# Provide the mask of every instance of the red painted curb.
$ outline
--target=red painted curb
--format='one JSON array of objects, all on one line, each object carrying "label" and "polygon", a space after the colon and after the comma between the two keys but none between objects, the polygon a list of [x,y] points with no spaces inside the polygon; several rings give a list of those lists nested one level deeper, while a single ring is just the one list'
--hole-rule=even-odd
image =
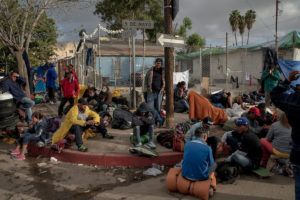
[{"label": "red painted curb", "polygon": [[59,154],[55,153],[48,147],[39,148],[33,144],[28,144],[28,151],[33,154],[37,155],[41,155],[45,157],[54,157],[61,161],[75,163],[79,163],[88,165],[107,166],[127,166],[133,167],[150,166],[154,163],[161,165],[173,165],[180,162],[184,154],[181,152],[159,153],[158,157],[152,158],[145,157],[119,153],[102,153],[86,152],[82,152],[71,150],[65,149]]}]

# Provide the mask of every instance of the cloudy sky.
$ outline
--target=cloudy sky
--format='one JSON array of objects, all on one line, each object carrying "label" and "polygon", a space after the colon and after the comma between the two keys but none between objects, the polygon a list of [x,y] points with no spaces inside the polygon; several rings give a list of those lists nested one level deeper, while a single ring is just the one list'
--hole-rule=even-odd
[{"label": "cloudy sky", "polygon": [[[275,30],[275,0],[180,0],[180,9],[175,21],[175,22],[181,23],[184,17],[190,17],[193,23],[193,27],[189,34],[196,32],[206,39],[206,43],[213,46],[218,45],[224,46],[225,42],[225,33],[228,32],[229,36],[229,44],[232,45],[234,41],[234,36],[231,31],[231,28],[228,21],[229,13],[233,10],[238,9],[243,15],[247,10],[251,9],[255,10],[257,15],[256,21],[250,33],[250,43],[257,43],[274,40]],[[59,39],[59,41],[79,41],[78,32],[83,26],[89,34],[97,26],[98,22],[105,26],[97,16],[93,15],[94,7],[92,6],[86,8],[74,9],[66,14],[52,14],[56,21],[59,30],[62,35]],[[300,30],[300,0],[281,0],[279,6],[279,11],[278,33],[280,37],[284,35],[292,30]],[[238,34],[238,38],[240,41],[240,37]]]}]

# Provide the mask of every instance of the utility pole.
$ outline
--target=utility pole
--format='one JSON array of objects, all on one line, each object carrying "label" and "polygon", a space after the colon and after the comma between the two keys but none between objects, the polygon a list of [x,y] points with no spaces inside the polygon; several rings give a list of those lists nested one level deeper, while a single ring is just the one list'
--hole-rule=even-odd
[{"label": "utility pole", "polygon": [[102,84],[102,80],[103,78],[102,79],[101,64],[101,50],[100,45],[101,41],[99,40],[101,40],[100,36],[101,38],[100,32],[100,28],[99,26],[98,35],[98,52],[99,66],[100,81],[100,87],[101,89],[103,85]]},{"label": "utility pole", "polygon": [[277,31],[278,27],[278,8],[279,0],[276,0],[276,14],[275,29],[275,47],[277,55],[277,58],[279,54],[278,49],[278,35]]},{"label": "utility pole", "polygon": [[[226,32],[226,71],[225,72],[227,76],[228,68],[228,32]],[[226,89],[228,92],[228,77],[226,77]]]},{"label": "utility pole", "polygon": [[133,74],[133,109],[137,108],[136,107],[136,82],[135,67],[135,36],[132,36],[132,58]]},{"label": "utility pole", "polygon": [[143,30],[143,64],[142,68],[143,66],[142,71],[142,91],[144,91],[144,75],[145,71],[144,73],[145,69],[145,56],[146,46],[145,41],[146,33],[144,28]]},{"label": "utility pole", "polygon": [[[129,92],[131,95],[132,87],[132,69],[131,60],[132,62],[131,55],[131,37],[128,38],[129,52]],[[132,104],[132,99],[130,96],[129,100],[130,104],[129,104],[131,108]]]},{"label": "utility pole", "polygon": [[[166,124],[167,128],[173,128],[174,126],[174,109],[173,88],[173,64],[174,60],[173,59],[174,53],[174,48],[165,47],[164,49],[165,57],[165,72],[166,92],[166,115],[167,113],[166,120]],[[172,34],[172,0],[164,0],[164,13],[165,33],[168,34]]]}]

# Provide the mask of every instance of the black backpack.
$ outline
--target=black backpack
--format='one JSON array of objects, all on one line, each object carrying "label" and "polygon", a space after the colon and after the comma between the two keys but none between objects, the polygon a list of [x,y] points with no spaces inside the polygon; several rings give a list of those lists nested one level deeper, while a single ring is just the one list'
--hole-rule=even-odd
[{"label": "black backpack", "polygon": [[221,181],[221,182],[229,184],[233,184],[238,177],[239,179],[239,174],[240,176],[238,165],[237,165],[233,163],[224,161],[225,162],[222,162],[218,163],[218,166],[216,170],[217,176]]},{"label": "black backpack", "polygon": [[126,106],[122,106],[114,110],[113,114],[112,127],[112,128],[119,129],[123,130],[132,128],[132,119],[133,115]]},{"label": "black backpack", "polygon": [[159,133],[159,135],[157,137],[157,142],[163,146],[170,149],[173,147],[173,139],[174,131],[172,130],[168,130],[170,131],[166,131]]}]

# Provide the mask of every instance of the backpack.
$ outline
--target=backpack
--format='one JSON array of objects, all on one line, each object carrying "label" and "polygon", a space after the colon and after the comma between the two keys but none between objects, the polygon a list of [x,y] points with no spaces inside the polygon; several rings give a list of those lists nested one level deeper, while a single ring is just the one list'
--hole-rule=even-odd
[{"label": "backpack", "polygon": [[173,145],[172,143],[173,149],[173,151],[183,152],[184,150],[185,141],[184,138],[184,134],[180,133],[175,133],[177,134],[174,134],[172,139],[173,141]]},{"label": "backpack", "polygon": [[112,128],[119,129],[123,130],[132,128],[132,119],[133,115],[126,106],[122,106],[114,110],[113,114],[112,127]]},{"label": "backpack", "polygon": [[177,101],[174,101],[174,112],[177,113],[183,113],[185,111],[185,107],[184,106],[181,102]]},{"label": "backpack", "polygon": [[46,119],[47,126],[46,128],[47,132],[54,132],[52,133],[56,132],[57,129],[61,126],[61,122],[59,118],[55,117],[49,117],[47,118]]},{"label": "backpack", "polygon": [[157,137],[157,142],[163,146],[170,149],[173,147],[173,141],[174,131],[172,130],[168,131],[166,131],[159,133],[159,135]]},{"label": "backpack", "polygon": [[237,178],[239,178],[239,170],[237,165],[233,163],[224,161],[226,162],[222,162],[218,163],[218,166],[216,170],[217,176],[223,183],[232,184],[234,183]]}]

